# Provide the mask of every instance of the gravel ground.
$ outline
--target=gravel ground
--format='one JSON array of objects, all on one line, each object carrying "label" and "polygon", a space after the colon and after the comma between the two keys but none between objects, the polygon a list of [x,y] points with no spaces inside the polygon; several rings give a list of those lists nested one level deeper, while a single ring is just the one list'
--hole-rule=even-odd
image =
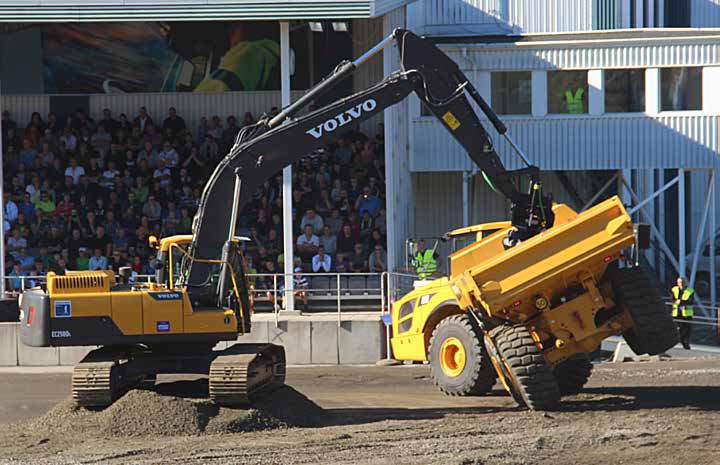
[{"label": "gravel ground", "polygon": [[559,410],[551,412],[531,412],[518,409],[499,388],[487,396],[461,399],[442,396],[431,387],[427,367],[317,367],[290,370],[287,388],[261,399],[249,410],[218,409],[205,400],[206,383],[200,380],[159,384],[157,392],[133,391],[103,412],[77,411],[67,399],[42,416],[2,427],[0,434],[0,463],[58,464],[81,463],[124,464],[132,463],[237,464],[437,464],[472,465],[549,464],[720,465],[720,359],[597,365],[585,393],[567,398]]}]

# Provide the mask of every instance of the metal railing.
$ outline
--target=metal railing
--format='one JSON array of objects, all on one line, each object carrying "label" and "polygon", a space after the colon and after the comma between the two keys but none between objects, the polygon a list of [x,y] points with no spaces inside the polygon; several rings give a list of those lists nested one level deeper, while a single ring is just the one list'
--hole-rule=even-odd
[{"label": "metal railing", "polygon": [[[253,291],[256,302],[271,302],[276,321],[281,311],[281,303],[284,297],[284,279],[294,279],[294,291],[296,300],[303,291],[308,301],[323,302],[333,302],[339,325],[342,319],[343,307],[351,303],[361,303],[372,308],[377,300],[381,312],[385,312],[388,300],[387,287],[387,273],[293,273],[289,274],[281,273],[259,273],[247,275],[249,282],[254,283]],[[306,279],[306,286],[299,287],[298,280]]]},{"label": "metal railing", "polygon": [[[39,287],[45,288],[47,277],[46,275],[17,275],[19,276],[5,275],[6,287],[6,295],[12,296],[21,293],[30,288]],[[130,280],[131,283],[152,283],[155,279],[155,275],[139,274],[131,276]]]}]

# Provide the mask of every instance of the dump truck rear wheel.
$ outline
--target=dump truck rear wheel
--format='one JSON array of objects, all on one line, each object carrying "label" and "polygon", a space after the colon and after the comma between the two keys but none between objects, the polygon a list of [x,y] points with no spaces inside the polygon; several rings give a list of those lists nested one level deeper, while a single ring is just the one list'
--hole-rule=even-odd
[{"label": "dump truck rear wheel", "polygon": [[625,268],[616,270],[612,274],[612,285],[617,305],[631,316],[635,327],[625,331],[623,335],[631,349],[637,354],[644,354],[657,355],[673,347],[679,340],[678,331],[669,309],[664,303],[649,274],[641,268]]},{"label": "dump truck rear wheel", "polygon": [[554,375],[559,387],[561,395],[573,395],[579,393],[587,382],[591,374],[593,366],[589,358],[586,354],[577,354],[570,357],[566,360],[556,365],[553,370]]},{"label": "dump truck rear wheel", "polygon": [[445,394],[455,396],[479,395],[490,391],[496,380],[496,375],[481,342],[481,338],[465,315],[454,315],[444,319],[435,327],[430,340],[428,357],[431,369],[431,376],[435,385]]},{"label": "dump truck rear wheel", "polygon": [[486,344],[494,365],[500,376],[502,383],[519,404],[527,407],[532,410],[548,410],[556,407],[560,400],[561,395],[559,386],[551,368],[547,363],[542,352],[537,346],[527,329],[521,325],[514,326],[503,325],[492,329],[486,339]]}]

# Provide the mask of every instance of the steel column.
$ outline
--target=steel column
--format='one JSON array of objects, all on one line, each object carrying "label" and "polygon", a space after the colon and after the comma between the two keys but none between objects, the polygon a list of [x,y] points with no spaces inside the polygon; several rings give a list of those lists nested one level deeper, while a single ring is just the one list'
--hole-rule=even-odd
[{"label": "steel column", "polygon": [[715,235],[717,230],[716,217],[716,204],[715,169],[711,170],[713,181],[710,187],[711,192],[710,193],[710,229],[709,233],[710,241],[709,247],[710,261],[710,294],[711,306],[715,308],[716,302],[716,286],[715,247]]},{"label": "steel column", "polygon": [[682,168],[678,168],[678,227],[679,235],[678,252],[679,276],[686,278],[686,223],[685,218],[686,214],[685,207],[685,170]]},{"label": "steel column", "polygon": [[[286,302],[285,309],[289,311],[294,311],[294,282],[292,274],[294,270],[294,264],[292,206],[292,165],[283,168],[283,240],[284,262],[284,278]],[[281,92],[282,106],[287,107],[290,103],[290,45],[289,41],[290,33],[288,22],[280,22],[280,47],[281,69]]]}]

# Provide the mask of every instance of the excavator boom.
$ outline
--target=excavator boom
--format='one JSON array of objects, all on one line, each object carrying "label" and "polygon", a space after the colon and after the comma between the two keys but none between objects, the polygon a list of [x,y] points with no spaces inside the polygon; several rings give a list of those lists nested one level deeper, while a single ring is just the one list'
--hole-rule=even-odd
[{"label": "excavator boom", "polygon": [[[508,137],[507,129],[477,92],[455,62],[431,43],[407,30],[399,29],[355,61],[341,63],[333,73],[272,119],[267,118],[242,131],[229,154],[219,163],[205,187],[193,225],[192,260],[188,260],[187,286],[193,305],[207,304],[226,295],[228,279],[221,278],[217,288],[210,285],[212,265],[207,261],[218,260],[226,242],[234,235],[235,219],[249,197],[264,181],[285,167],[316,149],[335,142],[349,130],[405,98],[413,91],[425,106],[440,120],[449,132],[465,149],[493,188],[512,202],[514,231],[521,231],[523,240],[552,225],[551,198],[542,194],[539,188],[539,170],[531,165],[517,172],[506,171],[480,119],[470,103],[468,96],[476,102],[501,135]],[[402,68],[375,85],[303,116],[296,115],[352,72],[370,57],[394,42],[398,44]],[[529,175],[530,181],[527,194],[517,188],[518,175]],[[228,199],[234,199],[231,215],[226,207]],[[525,162],[528,158],[518,151]]]}]

